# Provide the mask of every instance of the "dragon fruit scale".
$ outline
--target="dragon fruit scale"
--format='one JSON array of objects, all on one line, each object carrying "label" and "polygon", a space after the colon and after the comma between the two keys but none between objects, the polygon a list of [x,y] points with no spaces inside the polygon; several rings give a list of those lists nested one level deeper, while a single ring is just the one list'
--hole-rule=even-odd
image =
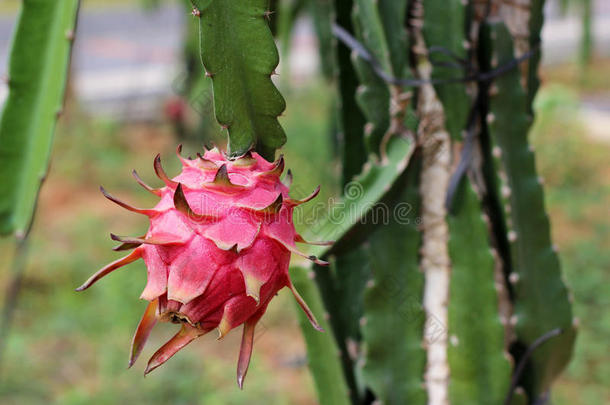
[{"label": "dragon fruit scale", "polygon": [[292,219],[294,207],[311,200],[319,191],[319,187],[305,199],[297,200],[289,198],[291,176],[289,171],[284,184],[280,179],[285,164],[282,157],[272,164],[253,151],[235,160],[230,160],[215,147],[194,159],[182,158],[180,145],[176,152],[182,163],[182,172],[171,180],[162,168],[159,154],[154,160],[155,173],[166,185],[156,190],[144,183],[134,170],[133,175],[141,186],[161,199],[153,209],[135,208],[102,191],[107,198],[126,209],[149,217],[151,227],[143,237],[122,237],[111,234],[112,239],[122,243],[115,250],[133,250],[130,254],[105,266],[87,280],[77,291],[85,290],[106,275],[125,265],[142,258],[147,266],[147,283],[140,297],[149,302],[133,338],[129,362],[130,368],[139,356],[150,333],[157,321],[172,322],[182,325],[180,331],[157,351],[148,362],[145,374],[157,368],[190,342],[217,327],[220,339],[232,329],[244,324],[237,370],[237,383],[242,387],[251,356],[255,326],[264,313],[270,301],[280,289],[288,286],[315,329],[322,331],[314,316],[291,283],[288,269],[291,253],[301,255],[320,264],[326,263],[297,249],[296,243],[307,243],[295,230]]}]

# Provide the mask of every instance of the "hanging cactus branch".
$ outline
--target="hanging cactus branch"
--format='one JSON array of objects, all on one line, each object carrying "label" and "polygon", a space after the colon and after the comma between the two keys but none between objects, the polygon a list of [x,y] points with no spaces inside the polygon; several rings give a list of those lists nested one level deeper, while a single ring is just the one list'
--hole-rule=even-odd
[{"label": "hanging cactus branch", "polygon": [[279,55],[268,25],[270,14],[267,0],[247,0],[243,2],[220,0],[192,0],[195,18],[199,18],[201,57],[207,76],[212,79],[216,117],[221,126],[228,131],[229,139],[228,147],[230,156],[235,157],[241,156],[253,148],[269,161],[275,160],[275,151],[285,143],[286,137],[277,117],[285,110],[285,101],[271,80],[279,61]]}]

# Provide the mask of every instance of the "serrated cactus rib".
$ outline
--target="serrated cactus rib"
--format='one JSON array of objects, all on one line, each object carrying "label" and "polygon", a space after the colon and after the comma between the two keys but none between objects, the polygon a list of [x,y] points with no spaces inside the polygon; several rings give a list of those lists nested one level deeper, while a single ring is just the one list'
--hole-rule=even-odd
[{"label": "serrated cactus rib", "polygon": [[360,364],[364,381],[382,404],[426,404],[426,392],[423,386],[423,377],[426,363],[424,350],[421,344],[426,317],[421,304],[422,300],[424,276],[419,270],[418,265],[420,238],[417,222],[419,211],[418,181],[420,166],[418,160],[413,160],[406,172],[396,184],[400,190],[399,197],[394,201],[393,208],[401,206],[409,208],[406,216],[401,216],[398,222],[395,217],[390,224],[379,226],[369,239],[370,246],[368,250],[370,258],[371,276],[366,285],[364,296],[364,314],[360,321],[363,339],[363,360]]},{"label": "serrated cactus rib", "polygon": [[238,2],[221,0],[193,1],[196,16],[200,21],[200,38],[201,58],[207,75],[212,79],[214,95],[215,115],[221,126],[228,130],[229,138],[228,150],[231,156],[241,156],[253,147],[269,161],[274,160],[275,150],[285,144],[286,136],[277,118],[285,109],[285,102],[282,96],[271,80],[279,61],[279,55],[268,25],[269,12],[267,0],[249,0]]},{"label": "serrated cactus rib", "polygon": [[448,219],[450,237],[449,242],[449,250],[452,267],[448,324],[448,359],[450,370],[449,397],[451,404],[474,404],[489,405],[502,404],[510,382],[511,366],[504,346],[504,330],[498,310],[498,301],[494,277],[494,260],[491,252],[486,223],[482,216],[482,208],[468,178],[463,178],[456,191],[453,203],[453,210]]},{"label": "serrated cactus rib", "polygon": [[[536,172],[534,154],[528,143],[527,136],[531,121],[527,108],[528,98],[520,82],[520,72],[516,68],[497,78],[494,84],[498,91],[490,96],[487,122],[489,130],[493,163],[497,173],[497,194],[502,202],[513,274],[509,276],[514,294],[514,314],[511,323],[515,325],[517,340],[526,347],[548,332],[561,327],[564,333],[541,346],[531,357],[526,389],[531,400],[535,400],[548,389],[553,381],[563,369],[571,357],[575,333],[572,323],[572,312],[567,289],[561,277],[559,260],[551,242],[549,220],[545,210],[542,185]],[[489,57],[491,69],[508,62],[513,58],[512,38],[506,27],[501,22],[487,25],[487,39],[492,53]]]}]

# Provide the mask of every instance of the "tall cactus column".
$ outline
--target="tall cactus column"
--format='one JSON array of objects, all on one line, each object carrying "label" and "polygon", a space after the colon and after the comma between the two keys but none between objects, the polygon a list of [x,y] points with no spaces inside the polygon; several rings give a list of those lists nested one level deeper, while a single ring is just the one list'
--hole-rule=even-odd
[{"label": "tall cactus column", "polygon": [[[516,340],[513,350],[518,359],[525,349],[543,335],[557,328],[563,333],[537,349],[528,363],[528,373],[523,382],[531,396],[537,398],[549,390],[551,384],[570,359],[575,335],[568,292],[560,274],[559,262],[556,250],[550,239],[549,221],[544,206],[542,180],[536,173],[533,151],[527,140],[531,119],[527,97],[519,71],[514,69],[496,80],[489,102],[489,110],[486,116],[489,130],[490,151],[488,155],[493,162],[496,173],[493,192],[497,193],[501,202],[511,266],[508,277],[511,282],[514,296],[514,314],[510,322],[515,329]],[[502,22],[494,22],[485,27],[490,52],[487,66],[494,68],[510,61],[513,57],[512,35]]]},{"label": "tall cactus column", "polygon": [[0,362],[8,336],[26,262],[26,241],[33,222],[40,189],[47,175],[56,123],[61,116],[75,33],[75,28],[80,2],[76,0],[23,0],[12,42],[7,80],[8,94],[0,119],[0,182],[2,189],[0,196],[0,236],[9,235],[15,236],[17,243],[15,262],[12,267],[13,273],[3,300],[2,322],[0,326]]}]

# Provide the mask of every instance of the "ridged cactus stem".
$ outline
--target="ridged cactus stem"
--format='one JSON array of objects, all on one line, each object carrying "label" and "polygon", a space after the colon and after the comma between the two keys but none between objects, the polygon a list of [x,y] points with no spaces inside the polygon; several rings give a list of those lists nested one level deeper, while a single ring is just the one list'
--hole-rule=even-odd
[{"label": "ridged cactus stem", "polygon": [[[527,134],[531,124],[531,117],[528,112],[527,96],[520,73],[516,69],[496,79],[490,90],[489,109],[486,118],[489,134],[488,157],[492,160],[496,173],[496,179],[488,188],[497,195],[502,207],[503,224],[496,224],[505,228],[512,273],[508,277],[512,285],[514,304],[514,314],[510,321],[515,330],[518,341],[513,350],[518,359],[524,350],[541,336],[556,328],[561,328],[564,333],[541,346],[531,356],[524,385],[533,400],[537,400],[548,390],[552,382],[562,370],[570,359],[575,333],[572,323],[572,313],[567,289],[561,277],[559,259],[550,238],[548,215],[545,211],[541,178],[536,173],[533,149],[528,143]],[[503,22],[495,21],[484,26],[484,41],[489,53],[487,61],[487,68],[494,68],[511,60],[514,54],[512,36]]]},{"label": "ridged cactus stem", "polygon": [[269,161],[274,161],[275,150],[285,144],[286,136],[277,118],[285,109],[285,101],[271,80],[279,61],[279,55],[268,24],[271,14],[268,0],[248,0],[241,2],[221,0],[192,0],[194,17],[199,18],[201,57],[207,76],[211,77],[214,91],[214,102],[216,118],[222,128],[228,130],[229,140],[228,149],[232,157],[241,156],[253,148]]},{"label": "ridged cactus stem", "polygon": [[421,241],[419,217],[421,211],[418,184],[420,180],[421,156],[416,154],[405,172],[394,184],[388,196],[384,199],[391,212],[403,214],[390,219],[386,225],[378,227],[369,237],[368,252],[371,271],[364,292],[364,312],[360,322],[363,338],[362,359],[358,362],[367,385],[382,404],[397,404],[425,405],[427,401],[423,382],[426,363],[426,353],[422,345],[426,318],[421,304],[422,300],[424,276],[419,269],[419,249]]},{"label": "ridged cactus stem", "polygon": [[0,183],[5,191],[0,197],[0,235],[13,233],[19,239],[26,237],[30,228],[40,187],[46,176],[51,152],[55,125],[63,110],[64,93],[67,81],[74,31],[79,4],[79,0],[24,0],[22,6],[12,44],[7,82],[9,92],[0,120]]},{"label": "ridged cactus stem", "polygon": [[9,92],[0,119],[0,181],[3,191],[0,197],[0,235],[13,234],[16,238],[15,259],[4,300],[0,333],[0,362],[9,331],[25,268],[27,238],[32,225],[39,192],[47,173],[56,123],[62,112],[79,4],[79,0],[23,0],[12,42],[7,83]]}]

